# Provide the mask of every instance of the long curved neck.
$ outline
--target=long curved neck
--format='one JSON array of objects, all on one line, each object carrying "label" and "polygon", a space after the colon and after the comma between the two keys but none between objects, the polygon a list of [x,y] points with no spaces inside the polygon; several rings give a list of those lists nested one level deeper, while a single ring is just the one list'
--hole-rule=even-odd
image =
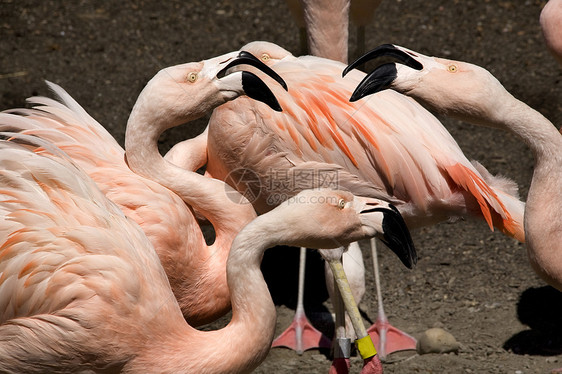
[{"label": "long curved neck", "polygon": [[534,153],[535,165],[526,203],[524,225],[525,223],[526,242],[530,263],[537,273],[547,282],[562,291],[562,249],[560,244],[562,240],[560,206],[562,199],[562,190],[559,185],[562,178],[562,137],[553,124],[538,112],[516,99],[512,99],[506,107],[502,115],[507,126],[524,140]]},{"label": "long curved neck", "polygon": [[259,217],[244,228],[236,238],[232,246],[227,264],[227,278],[232,300],[232,318],[229,324],[220,330],[210,331],[202,331],[194,330],[185,325],[169,326],[170,333],[163,332],[157,341],[151,341],[146,354],[133,361],[131,369],[142,368],[144,372],[179,372],[181,367],[186,373],[229,373],[250,372],[264,360],[269,351],[275,330],[276,312],[271,296],[260,269],[260,265],[264,251],[282,239],[281,234],[277,234],[279,224],[270,213]]},{"label": "long curved neck", "polygon": [[131,170],[164,186],[175,192],[188,204],[205,216],[213,225],[216,231],[217,237],[216,245],[230,245],[233,238],[255,215],[254,211],[249,203],[239,202],[242,197],[222,181],[204,177],[197,173],[180,168],[165,160],[159,152],[157,142],[162,132],[166,129],[181,124],[170,122],[170,118],[162,117],[163,110],[155,112],[149,110],[150,106],[141,94],[130,115],[126,130],[125,145],[127,161]]},{"label": "long curved neck", "polygon": [[559,159],[562,152],[562,136],[551,122],[540,113],[514,97],[506,91],[506,95],[502,97],[502,105],[490,114],[490,120],[494,126],[501,126],[513,132],[517,135],[529,146],[533,153],[538,167],[545,161],[550,162],[554,157]]}]

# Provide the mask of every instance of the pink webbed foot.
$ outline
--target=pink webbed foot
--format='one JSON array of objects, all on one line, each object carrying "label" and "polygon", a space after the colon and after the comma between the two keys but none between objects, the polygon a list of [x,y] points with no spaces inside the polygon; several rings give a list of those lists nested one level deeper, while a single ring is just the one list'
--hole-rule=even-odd
[{"label": "pink webbed foot", "polygon": [[410,335],[398,329],[391,325],[386,318],[382,319],[378,318],[377,320],[367,331],[371,338],[381,359],[384,360],[388,354],[399,351],[410,350],[416,350],[417,340]]},{"label": "pink webbed foot", "polygon": [[297,310],[294,320],[288,328],[273,341],[272,347],[286,347],[295,350],[300,355],[306,350],[318,348],[331,348],[331,340],[328,338],[314,327],[312,325],[304,313]]},{"label": "pink webbed foot", "polygon": [[346,358],[334,358],[331,365],[329,372],[329,374],[347,374],[349,373],[350,365],[350,359]]},{"label": "pink webbed foot", "polygon": [[376,355],[371,357],[364,360],[364,364],[362,370],[361,369],[361,374],[383,374],[383,367],[380,359],[378,354]]}]

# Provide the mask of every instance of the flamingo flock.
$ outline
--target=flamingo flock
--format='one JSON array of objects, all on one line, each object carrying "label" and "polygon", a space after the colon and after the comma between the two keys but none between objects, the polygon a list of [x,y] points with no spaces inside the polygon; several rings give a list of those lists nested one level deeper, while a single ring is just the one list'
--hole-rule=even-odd
[{"label": "flamingo flock", "polygon": [[[379,309],[378,321],[367,331],[357,305],[365,291],[362,258],[350,263],[347,250],[361,257],[357,241],[377,238],[387,245],[407,268],[414,268],[418,257],[409,230],[457,217],[474,217],[525,244],[530,265],[545,282],[562,291],[562,134],[540,113],[511,95],[487,69],[470,63],[428,56],[393,44],[381,45],[347,66],[349,16],[359,27],[358,50],[363,52],[365,27],[381,1],[306,0],[288,2],[301,28],[305,27],[312,56],[295,56],[279,45],[259,40],[217,57],[160,69],[140,93],[127,122],[124,148],[60,86],[47,82],[56,99],[36,95],[27,100],[31,107],[0,111],[0,373],[248,373],[265,361],[274,340],[276,309],[259,267],[265,251],[279,244],[320,250],[334,283],[328,282],[336,316],[336,344],[330,373],[345,374],[351,371],[349,338],[353,340],[364,363],[361,373],[382,374],[385,357],[394,351],[413,348],[416,339],[388,324],[377,286]],[[520,200],[514,182],[491,174],[482,165],[467,158],[453,138],[432,112],[472,123],[511,131],[527,144],[536,160],[526,203]],[[550,0],[541,14],[540,23],[548,49],[562,65],[562,0]],[[176,144],[163,158],[157,142],[164,131],[190,123],[211,113],[209,125],[201,135]],[[202,331],[195,328],[231,312],[230,322],[220,330]],[[206,222],[213,226],[215,241],[207,245],[201,229]],[[295,329],[297,337],[319,339],[319,331]],[[305,323],[301,284],[296,324]],[[368,74],[355,69],[369,61],[377,63]],[[378,287],[378,267],[374,251],[375,269]],[[205,166],[205,176],[196,171]],[[246,180],[249,171],[256,179]]]}]

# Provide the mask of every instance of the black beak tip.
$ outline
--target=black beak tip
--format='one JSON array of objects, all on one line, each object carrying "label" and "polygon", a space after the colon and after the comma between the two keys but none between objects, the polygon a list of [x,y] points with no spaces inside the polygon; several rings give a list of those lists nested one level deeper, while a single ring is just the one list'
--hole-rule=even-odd
[{"label": "black beak tip", "polygon": [[246,51],[240,51],[237,57],[230,62],[226,67],[221,70],[221,73],[232,67],[237,65],[244,64],[250,65],[255,67],[263,72],[279,83],[286,91],[288,91],[288,87],[285,81],[272,69],[256,57],[250,53]]},{"label": "black beak tip", "polygon": [[362,98],[363,97],[360,93],[355,90],[349,100],[350,102],[354,102]]},{"label": "black beak tip", "polygon": [[354,67],[353,67],[350,65],[348,65],[342,72],[342,78],[346,76]]},{"label": "black beak tip", "polygon": [[247,96],[255,100],[260,101],[266,104],[271,108],[276,111],[281,112],[282,109],[278,101],[273,93],[265,83],[261,79],[251,72],[243,71],[242,74],[242,86]]},{"label": "black beak tip", "polygon": [[378,67],[366,76],[364,78],[358,85],[350,97],[350,102],[356,101],[364,97],[381,91],[390,87],[392,83],[397,77],[397,71],[395,63],[388,63]]},{"label": "black beak tip", "polygon": [[412,269],[417,263],[417,253],[408,229],[402,217],[396,208],[391,205],[391,211],[387,210],[383,220],[383,229],[384,233],[383,242],[398,256],[401,261],[407,268]]}]

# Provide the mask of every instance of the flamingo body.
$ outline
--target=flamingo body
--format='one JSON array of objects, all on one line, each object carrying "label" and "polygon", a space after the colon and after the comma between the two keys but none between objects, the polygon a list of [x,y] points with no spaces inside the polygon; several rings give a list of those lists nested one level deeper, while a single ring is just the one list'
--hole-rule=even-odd
[{"label": "flamingo body", "polygon": [[203,235],[192,210],[179,196],[169,189],[132,171],[125,162],[125,151],[105,129],[91,117],[60,87],[50,83],[50,88],[58,95],[62,102],[44,97],[33,97],[28,100],[34,109],[17,109],[0,113],[1,128],[12,129],[16,126],[22,133],[40,137],[55,144],[65,152],[93,179],[108,198],[119,206],[125,214],[139,224],[159,254],[175,294],[187,320],[195,326],[211,321],[225,314],[230,308],[230,298],[226,287],[214,287],[218,284],[226,284],[225,267],[227,255],[211,256],[212,251],[206,250],[198,251],[194,248],[207,249]]},{"label": "flamingo body", "polygon": [[[156,337],[158,332],[174,334],[178,332],[196,332],[184,326],[179,308],[171,293],[166,276],[150,243],[140,228],[128,218],[100,192],[94,182],[74,164],[63,156],[40,148],[30,150],[2,141],[1,165],[2,185],[0,195],[2,200],[0,279],[1,302],[0,349],[3,358],[0,364],[2,372],[67,372],[71,367],[75,371],[100,370],[104,367],[114,370],[125,370],[129,360],[139,351],[143,340]],[[144,321],[143,330],[136,327],[134,321]],[[180,328],[170,329],[175,323]]]},{"label": "flamingo body", "polygon": [[[104,128],[92,118],[60,87],[50,84],[62,102],[42,97],[31,98],[34,109],[17,109],[0,113],[0,128],[36,136],[59,146],[96,181],[104,193],[141,226],[155,247],[166,270],[174,292],[187,320],[195,325],[212,321],[230,310],[230,299],[224,270],[229,248],[238,231],[256,216],[251,205],[235,203],[236,198],[233,190],[227,197],[228,190],[223,182],[208,179],[186,170],[179,175],[169,170],[173,177],[166,175],[166,163],[159,154],[157,148],[158,135],[166,129],[186,123],[225,101],[233,99],[245,93],[244,88],[253,88],[251,95],[273,106],[279,105],[266,86],[258,79],[253,79],[250,73],[236,73],[217,78],[218,73],[232,64],[245,63],[268,69],[251,55],[234,52],[213,59],[170,67],[162,70],[152,79],[140,95],[129,119],[127,130],[129,148],[126,157],[124,151]],[[198,209],[215,227],[217,234],[215,242],[209,246],[205,243],[191,206]],[[155,172],[142,163],[159,163]],[[176,190],[178,180],[185,182]],[[267,97],[261,98],[263,91]]]},{"label": "flamingo body", "polygon": [[[46,142],[17,134],[14,142],[0,141],[0,292],[0,312],[0,371],[7,373],[119,372],[124,373],[239,373],[252,371],[267,355],[275,327],[275,309],[259,267],[265,249],[277,243],[327,247],[335,241],[353,241],[382,233],[385,210],[393,214],[385,203],[356,197],[341,191],[314,191],[302,195],[246,226],[234,241],[227,265],[228,284],[232,295],[233,319],[224,329],[208,332],[195,330],[187,324],[169,286],[167,277],[156,253],[141,228],[105,197],[92,180],[62,152]],[[334,220],[319,222],[324,214],[335,216]],[[298,232],[293,231],[292,224],[299,224]],[[330,230],[322,232],[321,225],[327,225]]]},{"label": "flamingo body", "polygon": [[[239,99],[215,110],[209,123],[207,174],[226,181],[249,198],[259,214],[265,212],[302,189],[319,187],[342,188],[361,195],[374,197],[394,203],[403,215],[410,228],[433,224],[457,216],[473,216],[483,218],[492,230],[495,226],[505,233],[523,241],[523,203],[519,200],[513,184],[492,176],[481,165],[468,161],[455,141],[437,119],[413,100],[399,94],[380,94],[364,103],[349,103],[351,93],[364,74],[356,71],[342,79],[343,64],[326,59],[310,56],[295,57],[285,50],[271,43],[255,42],[242,48],[260,57],[286,80],[290,88],[288,93],[275,91],[284,110],[281,114],[262,111],[260,105]],[[374,340],[381,341],[377,348],[381,358],[397,349],[413,349],[412,336],[402,333],[404,340],[398,341],[395,337],[399,331],[380,323],[371,330]],[[386,318],[380,313],[381,322]]]},{"label": "flamingo body", "polygon": [[[344,64],[312,56],[293,57],[290,53],[269,43],[255,42],[243,48],[258,56],[267,56],[266,62],[285,78],[290,88],[289,93],[283,93],[273,88],[284,109],[283,113],[264,112],[261,105],[242,99],[231,102],[214,111],[210,121],[208,138],[209,156],[207,172],[212,176],[236,185],[237,189],[255,198],[254,205],[259,213],[268,211],[280,197],[290,196],[303,188],[312,188],[322,184],[331,183],[359,194],[376,197],[396,204],[410,227],[417,227],[445,220],[453,216],[475,215],[484,218],[491,228],[495,227],[523,241],[522,213],[523,205],[502,182],[494,178],[479,165],[474,165],[468,161],[454,140],[438,120],[413,100],[399,94],[386,91],[361,104],[348,102],[349,95],[365,74],[355,71],[341,79]],[[308,172],[307,186],[289,185],[298,175]],[[252,170],[257,177],[256,181],[244,183],[241,173],[245,170]]]},{"label": "flamingo body", "polygon": [[[421,70],[415,70],[406,66],[393,64],[385,72],[381,70],[373,72],[370,77],[374,79],[391,74],[387,87],[406,93],[433,110],[471,123],[505,129],[518,135],[530,148],[535,158],[535,166],[525,208],[524,225],[527,250],[531,265],[546,282],[562,291],[562,253],[560,244],[562,240],[562,192],[559,185],[562,178],[562,136],[549,120],[537,111],[512,96],[493,75],[483,68],[469,63],[427,56],[401,47],[391,46],[395,49],[413,58],[422,64]],[[383,87],[368,91],[375,92]],[[363,90],[358,88],[358,93]]]}]

